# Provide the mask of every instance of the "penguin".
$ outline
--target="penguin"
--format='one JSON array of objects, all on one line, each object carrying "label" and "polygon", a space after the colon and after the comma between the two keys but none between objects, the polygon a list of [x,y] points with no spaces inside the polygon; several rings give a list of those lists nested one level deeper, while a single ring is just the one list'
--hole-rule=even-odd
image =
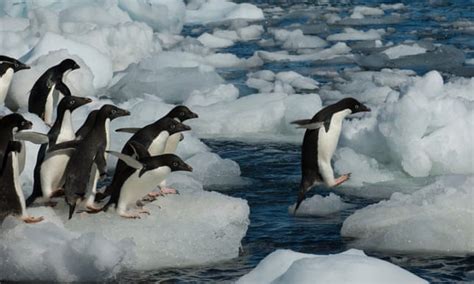
[{"label": "penguin", "polygon": [[51,125],[53,117],[53,109],[54,95],[55,91],[59,91],[64,96],[69,96],[72,94],[63,81],[65,76],[71,71],[81,68],[73,59],[65,59],[60,63],[48,69],[35,83],[31,89],[28,104],[28,111],[37,115],[44,120],[46,124]]},{"label": "penguin", "polygon": [[[96,179],[96,171],[98,170],[102,176],[106,171],[106,165],[105,152],[108,147],[107,135],[108,127],[110,121],[116,118],[129,115],[129,112],[112,105],[103,105],[100,109],[96,117],[93,129],[81,140],[70,141],[55,145],[51,148],[46,158],[56,155],[69,153],[70,158],[65,171],[65,175],[64,189],[66,201],[69,206],[69,219],[72,218],[76,206],[78,202],[85,198],[90,186],[91,182],[94,183],[93,179]],[[93,210],[97,208],[87,208]]]},{"label": "penguin", "polygon": [[[76,134],[76,139],[79,140],[83,139],[93,128],[95,123],[95,120],[99,111],[100,110],[92,110],[88,115],[85,121],[81,127],[76,131],[75,136]],[[108,130],[107,133],[109,133]]]},{"label": "penguin", "polygon": [[[134,141],[142,144],[152,156],[163,154],[168,138],[176,133],[182,133],[180,132],[191,130],[189,126],[183,124],[174,119],[165,116],[157,121],[142,128],[135,133],[126,143],[121,152],[126,155],[132,156],[134,152],[130,146],[130,142]],[[124,180],[124,177],[122,173],[128,167],[120,158],[117,162],[114,175],[110,184],[103,193],[97,194],[96,201],[99,201],[112,194],[112,192],[120,190]]]},{"label": "penguin", "polygon": [[18,141],[14,141],[14,135],[19,131],[27,129],[31,129],[32,125],[30,121],[26,120],[20,115],[14,113],[1,118],[0,121],[0,154],[1,158],[0,183],[0,223],[7,215],[18,215],[25,223],[36,223],[42,221],[44,217],[35,217],[27,215],[25,201],[19,177],[19,169],[17,153],[21,150],[22,144]]},{"label": "penguin", "polygon": [[[62,186],[61,182],[69,157],[66,155],[57,155],[45,160],[44,158],[48,147],[52,147],[57,144],[76,139],[72,123],[72,111],[80,107],[93,101],[88,98],[69,96],[62,99],[58,105],[56,120],[52,127],[48,133],[48,143],[42,145],[38,152],[37,159],[34,171],[34,180],[33,191],[26,201],[27,206],[31,205],[38,197],[43,197],[45,202],[49,202],[51,197],[59,196],[63,190],[59,190]],[[51,206],[55,203],[49,203]]]},{"label": "penguin", "polygon": [[29,65],[24,64],[17,60],[4,56],[0,56],[0,105],[3,105],[5,101],[11,82],[13,78],[13,74],[21,70],[30,69]]},{"label": "penguin", "polygon": [[346,174],[336,179],[331,165],[331,160],[338,143],[344,118],[351,114],[371,111],[368,107],[359,102],[353,98],[344,98],[336,103],[328,106],[322,109],[311,119],[293,121],[292,124],[298,125],[298,128],[303,128],[307,129],[304,136],[301,155],[301,166],[302,176],[300,184],[298,197],[294,212],[295,214],[306,194],[312,187],[318,183],[323,183],[329,187],[336,187],[349,179],[350,174]]},{"label": "penguin", "polygon": [[129,144],[135,154],[135,158],[118,152],[108,151],[112,155],[116,156],[130,166],[122,173],[128,177],[122,181],[123,182],[119,190],[113,192],[110,200],[104,208],[105,211],[110,205],[114,204],[118,214],[123,217],[128,218],[140,218],[140,213],[151,214],[148,210],[142,208],[136,212],[127,211],[131,206],[136,205],[137,201],[141,200],[146,194],[150,192],[173,171],[193,171],[191,167],[174,154],[166,154],[154,156],[150,156],[148,152],[144,146],[134,141]]}]

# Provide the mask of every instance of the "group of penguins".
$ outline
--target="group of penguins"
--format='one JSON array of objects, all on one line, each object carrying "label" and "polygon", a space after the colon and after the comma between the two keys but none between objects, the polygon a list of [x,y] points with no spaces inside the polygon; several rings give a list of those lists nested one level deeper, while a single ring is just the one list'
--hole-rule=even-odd
[{"label": "group of penguins", "polygon": [[[59,64],[48,69],[34,84],[29,95],[28,111],[37,115],[51,127],[47,135],[27,130],[32,128],[32,123],[16,112],[0,117],[0,223],[7,215],[14,215],[29,223],[41,222],[44,218],[29,216],[26,212],[26,207],[38,201],[53,207],[58,203],[52,199],[64,196],[69,208],[69,219],[73,216],[77,205],[81,205],[86,213],[97,213],[114,204],[119,215],[128,218],[140,218],[140,214],[150,214],[140,202],[144,197],[152,199],[162,194],[178,193],[173,189],[165,188],[164,181],[172,171],[192,171],[191,167],[175,154],[179,142],[185,137],[181,133],[192,129],[181,122],[198,116],[185,106],[176,106],[162,118],[142,128],[122,128],[115,131],[133,134],[120,152],[109,151],[110,140],[109,129],[109,121],[131,114],[127,110],[108,104],[90,112],[84,123],[76,132],[72,125],[72,113],[78,108],[91,102],[89,98],[73,96],[63,80],[67,73],[80,67],[71,59],[65,59]],[[32,194],[25,200],[19,179],[25,163],[26,150],[24,141],[41,144],[34,170],[34,181]],[[0,55],[0,93],[4,101],[13,73],[29,67],[15,59]],[[103,192],[97,192],[97,182],[106,175],[108,154],[116,156],[118,160],[112,180]],[[56,109],[56,116],[53,123],[54,100],[59,100]],[[109,197],[104,206],[98,206],[97,202],[103,201]],[[162,189],[158,192],[153,190],[158,187]]]},{"label": "group of penguins", "polygon": [[[183,138],[182,132],[192,129],[181,122],[198,116],[185,106],[177,106],[162,118],[142,128],[122,128],[115,131],[133,134],[120,152],[110,151],[109,122],[116,118],[129,115],[128,111],[109,104],[91,112],[80,129],[73,131],[71,115],[72,111],[92,101],[87,98],[73,96],[63,79],[71,71],[81,67],[72,59],[65,59],[59,64],[48,69],[36,82],[29,93],[28,111],[37,115],[52,127],[46,135],[33,132],[23,131],[32,128],[32,123],[23,118],[20,114],[13,113],[0,118],[0,223],[7,215],[17,215],[26,222],[33,223],[41,221],[43,217],[34,217],[26,215],[26,208],[39,198],[46,204],[54,206],[53,198],[64,196],[69,208],[69,219],[73,216],[77,205],[83,206],[83,210],[89,213],[96,213],[115,205],[116,211],[120,216],[127,218],[140,218],[140,214],[150,214],[140,201],[145,197],[154,198],[161,194],[177,193],[174,189],[165,188],[165,179],[173,171],[192,171],[191,167],[174,154],[178,144]],[[296,205],[294,210],[295,214],[310,189],[319,184],[325,184],[328,188],[337,186],[350,179],[350,173],[335,178],[331,163],[340,136],[343,120],[350,114],[371,111],[368,107],[353,98],[348,97],[323,108],[310,119],[297,120],[291,123],[306,130],[303,141],[301,155],[301,171],[302,175]],[[19,180],[19,175],[24,168],[25,152],[24,140],[41,145],[34,171],[33,193],[25,201]],[[15,59],[0,55],[0,106],[5,99],[13,73],[29,67]],[[112,181],[103,192],[97,192],[97,182],[106,175],[107,154],[115,155],[118,159]],[[58,98],[62,98],[57,105],[56,119],[53,124],[54,100]],[[103,202],[104,207],[96,206],[97,202]],[[162,188],[160,192],[153,191],[158,187]]]}]

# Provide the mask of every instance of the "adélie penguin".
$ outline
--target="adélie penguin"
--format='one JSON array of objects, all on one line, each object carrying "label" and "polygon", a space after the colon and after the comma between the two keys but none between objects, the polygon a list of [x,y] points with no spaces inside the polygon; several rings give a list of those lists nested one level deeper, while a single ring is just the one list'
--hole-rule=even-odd
[{"label": "ad\u00e9lie penguin", "polygon": [[302,174],[297,202],[294,211],[295,214],[305,197],[307,192],[315,185],[319,183],[323,183],[329,187],[336,187],[349,179],[350,174],[345,174],[335,179],[331,163],[331,160],[338,143],[344,118],[351,114],[370,111],[368,107],[359,102],[353,98],[344,98],[336,103],[323,108],[311,119],[299,120],[291,123],[299,126],[297,127],[307,129],[305,133],[302,146],[301,161],[301,168]]},{"label": "ad\u00e9lie penguin", "polygon": [[73,59],[65,59],[60,63],[50,68],[42,74],[33,86],[30,92],[28,104],[28,111],[37,115],[48,125],[52,125],[54,102],[54,95],[57,90],[60,93],[64,96],[70,96],[71,92],[65,83],[63,82],[64,78],[69,72],[81,68]]},{"label": "ad\u00e9lie penguin", "polygon": [[1,163],[0,176],[0,223],[7,215],[14,215],[18,216],[24,221],[28,223],[34,223],[42,221],[43,217],[38,217],[38,218],[27,215],[25,201],[19,177],[20,172],[19,171],[18,158],[17,154],[23,146],[20,142],[14,140],[14,136],[21,131],[27,129],[31,129],[32,123],[21,116],[21,115],[15,113],[2,117],[0,120],[0,159]]},{"label": "ad\u00e9lie penguin", "polygon": [[28,65],[24,64],[17,60],[9,57],[4,56],[0,56],[0,105],[4,104],[14,73],[15,73],[21,70],[27,69],[31,68]]},{"label": "ad\u00e9lie penguin", "polygon": [[117,152],[109,151],[109,153],[116,156],[123,161],[129,166],[123,173],[123,180],[122,185],[118,190],[113,192],[111,198],[104,208],[105,210],[114,203],[119,215],[126,218],[140,218],[140,213],[151,214],[148,210],[142,208],[134,212],[129,211],[130,207],[136,205],[137,201],[141,200],[146,194],[150,192],[173,171],[192,171],[192,168],[183,161],[177,156],[173,154],[166,154],[154,156],[150,156],[147,150],[139,143],[132,141],[129,145],[135,153],[134,157]]},{"label": "ad\u00e9lie penguin", "polygon": [[68,155],[55,155],[45,160],[45,157],[47,149],[57,144],[73,140],[76,138],[73,127],[72,120],[72,114],[74,110],[93,101],[88,98],[69,96],[62,99],[58,105],[56,118],[55,122],[48,133],[48,143],[41,146],[38,152],[37,159],[34,171],[34,180],[33,191],[26,201],[27,206],[31,205],[38,197],[43,197],[44,201],[49,203],[51,198],[62,194],[62,185],[64,173],[69,157]]},{"label": "ad\u00e9lie penguin", "polygon": [[[174,119],[167,117],[163,117],[157,121],[144,127],[139,130],[130,138],[122,149],[121,153],[126,155],[133,156],[135,153],[129,143],[133,141],[140,144],[153,156],[163,154],[168,138],[177,133],[190,130],[190,127],[181,123]],[[126,163],[119,159],[117,163],[114,175],[110,184],[102,194],[97,193],[96,200],[99,201],[112,194],[113,191],[120,190],[123,181],[122,172],[129,167]]]},{"label": "ad\u00e9lie penguin", "polygon": [[[69,218],[71,218],[79,201],[84,199],[92,181],[93,183],[98,169],[101,175],[106,173],[106,165],[105,152],[108,147],[107,135],[108,124],[114,119],[120,117],[129,115],[129,112],[112,105],[103,105],[100,109],[95,120],[94,126],[86,136],[81,140],[70,141],[55,145],[54,147],[50,148],[47,158],[51,155],[66,154],[70,155],[69,161],[66,167],[64,189],[66,201],[69,206]],[[99,208],[87,208],[93,211]]]}]

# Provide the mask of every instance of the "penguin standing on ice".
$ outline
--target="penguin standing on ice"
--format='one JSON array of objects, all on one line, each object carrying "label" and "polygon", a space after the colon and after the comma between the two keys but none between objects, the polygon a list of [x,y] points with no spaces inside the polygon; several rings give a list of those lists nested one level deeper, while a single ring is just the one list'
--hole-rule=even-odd
[{"label": "penguin standing on ice", "polygon": [[0,105],[3,105],[5,101],[11,82],[13,78],[13,74],[21,70],[27,69],[31,68],[29,66],[24,64],[17,60],[12,58],[0,55]]},{"label": "penguin standing on ice", "polygon": [[7,215],[18,215],[25,223],[34,223],[42,221],[42,217],[37,218],[27,215],[25,201],[19,178],[19,169],[17,153],[21,150],[22,144],[18,141],[14,141],[15,134],[22,130],[31,129],[32,125],[30,121],[26,120],[20,115],[15,113],[2,117],[0,120],[0,223]]},{"label": "penguin standing on ice", "polygon": [[305,133],[302,148],[302,160],[301,165],[302,175],[298,197],[294,212],[295,213],[304,199],[307,192],[317,183],[323,183],[330,187],[338,186],[349,179],[350,174],[343,175],[336,179],[331,165],[331,160],[338,143],[344,118],[351,114],[370,111],[370,109],[353,98],[346,98],[337,102],[322,109],[311,119],[300,120],[292,122],[292,124],[297,124],[299,128],[303,128],[307,129]]},{"label": "penguin standing on ice", "polygon": [[36,81],[31,90],[28,103],[28,111],[37,115],[48,125],[52,125],[53,114],[54,94],[57,90],[64,96],[70,96],[71,92],[70,91],[63,81],[65,76],[71,71],[80,68],[78,64],[72,59],[65,59],[59,64],[50,68]]},{"label": "penguin standing on ice", "polygon": [[[128,140],[122,150],[122,154],[133,156],[134,152],[130,145],[130,142],[134,141],[144,146],[147,151],[153,156],[163,154],[168,139],[175,134],[181,134],[181,132],[191,130],[189,126],[183,124],[172,118],[165,116],[157,121],[140,129],[132,129],[137,132]],[[122,172],[129,166],[121,160],[118,160],[113,178],[111,183],[102,194],[97,194],[96,200],[99,201],[112,194],[112,192],[119,190],[122,185]],[[132,131],[126,131],[122,129],[118,129],[117,131],[128,132]],[[130,130],[131,128],[126,129]]]},{"label": "penguin standing on ice", "polygon": [[[56,145],[50,149],[47,158],[51,155],[65,154],[69,153],[70,158],[65,171],[65,177],[64,190],[67,202],[69,206],[69,219],[71,218],[79,201],[85,198],[91,183],[96,183],[96,171],[98,170],[102,176],[106,171],[106,165],[105,152],[108,147],[107,134],[109,122],[116,118],[129,115],[129,112],[112,105],[103,105],[97,114],[93,129],[81,140],[70,141]],[[93,211],[100,210],[97,208],[87,208]]]},{"label": "penguin standing on ice", "polygon": [[137,201],[141,200],[146,194],[150,192],[173,171],[192,171],[192,168],[183,161],[177,156],[173,154],[166,154],[155,156],[150,156],[147,150],[139,143],[132,141],[129,145],[135,153],[136,158],[117,152],[109,151],[109,153],[116,156],[130,166],[122,172],[122,184],[119,190],[114,191],[108,203],[104,208],[105,211],[110,205],[115,204],[119,215],[126,218],[140,218],[140,213],[151,214],[148,210],[142,208],[136,212],[127,211],[130,207],[135,205]]},{"label": "penguin standing on ice", "polygon": [[37,197],[43,197],[47,203],[51,198],[58,195],[62,192],[62,180],[69,156],[65,155],[56,155],[46,160],[44,159],[47,149],[57,144],[76,139],[73,127],[72,120],[72,112],[79,107],[91,102],[92,100],[88,98],[68,96],[62,99],[58,105],[56,120],[48,133],[48,144],[43,144],[39,150],[34,171],[34,180],[33,191],[26,201],[27,206],[31,205]]}]

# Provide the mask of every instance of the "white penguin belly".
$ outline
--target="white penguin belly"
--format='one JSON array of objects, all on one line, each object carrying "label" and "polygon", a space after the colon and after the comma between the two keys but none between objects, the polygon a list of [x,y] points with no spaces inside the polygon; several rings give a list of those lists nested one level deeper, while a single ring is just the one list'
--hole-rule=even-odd
[{"label": "white penguin belly", "polygon": [[58,190],[62,185],[65,170],[70,158],[68,155],[62,155],[58,154],[51,157],[43,162],[41,166],[41,170],[40,174],[41,178],[41,186],[44,198],[49,199],[54,191]]},{"label": "white penguin belly", "polygon": [[17,153],[11,151],[12,159],[13,177],[15,190],[19,198],[20,203],[21,207],[21,214],[23,217],[26,216],[26,207],[25,198],[23,193],[19,176],[20,173],[19,170],[18,158]]},{"label": "white penguin belly", "polygon": [[46,124],[50,125],[52,124],[53,116],[53,108],[54,98],[53,96],[55,88],[55,84],[53,84],[47,96],[45,107],[44,116],[44,120]]},{"label": "white penguin belly", "polygon": [[333,186],[335,183],[333,170],[331,164],[331,160],[334,153],[336,149],[339,139],[342,127],[342,122],[346,116],[350,114],[350,110],[346,110],[335,113],[332,117],[330,123],[329,131],[327,133],[325,128],[323,125],[318,131],[318,157],[318,165],[320,173],[325,183],[329,186]]},{"label": "white penguin belly", "polygon": [[164,154],[175,153],[182,136],[182,133],[176,133],[172,135],[167,139],[166,144],[164,151]]},{"label": "white penguin belly", "polygon": [[12,68],[8,68],[4,74],[0,77],[0,105],[4,104],[11,82],[13,77],[14,72]]},{"label": "white penguin belly", "polygon": [[68,110],[66,110],[63,117],[59,134],[57,138],[56,144],[57,144],[73,140],[76,138],[72,123],[71,112]]},{"label": "white penguin belly", "polygon": [[135,171],[124,183],[121,188],[120,196],[118,204],[118,210],[122,213],[126,211],[130,206],[135,204],[137,200],[139,200],[154,189],[154,188],[168,176],[171,171],[169,167],[160,167],[160,168],[153,170],[148,171],[139,178],[139,170]]},{"label": "white penguin belly", "polygon": [[151,156],[160,155],[164,153],[167,141],[169,137],[169,133],[166,131],[162,131],[152,142],[149,147],[148,150]]}]

